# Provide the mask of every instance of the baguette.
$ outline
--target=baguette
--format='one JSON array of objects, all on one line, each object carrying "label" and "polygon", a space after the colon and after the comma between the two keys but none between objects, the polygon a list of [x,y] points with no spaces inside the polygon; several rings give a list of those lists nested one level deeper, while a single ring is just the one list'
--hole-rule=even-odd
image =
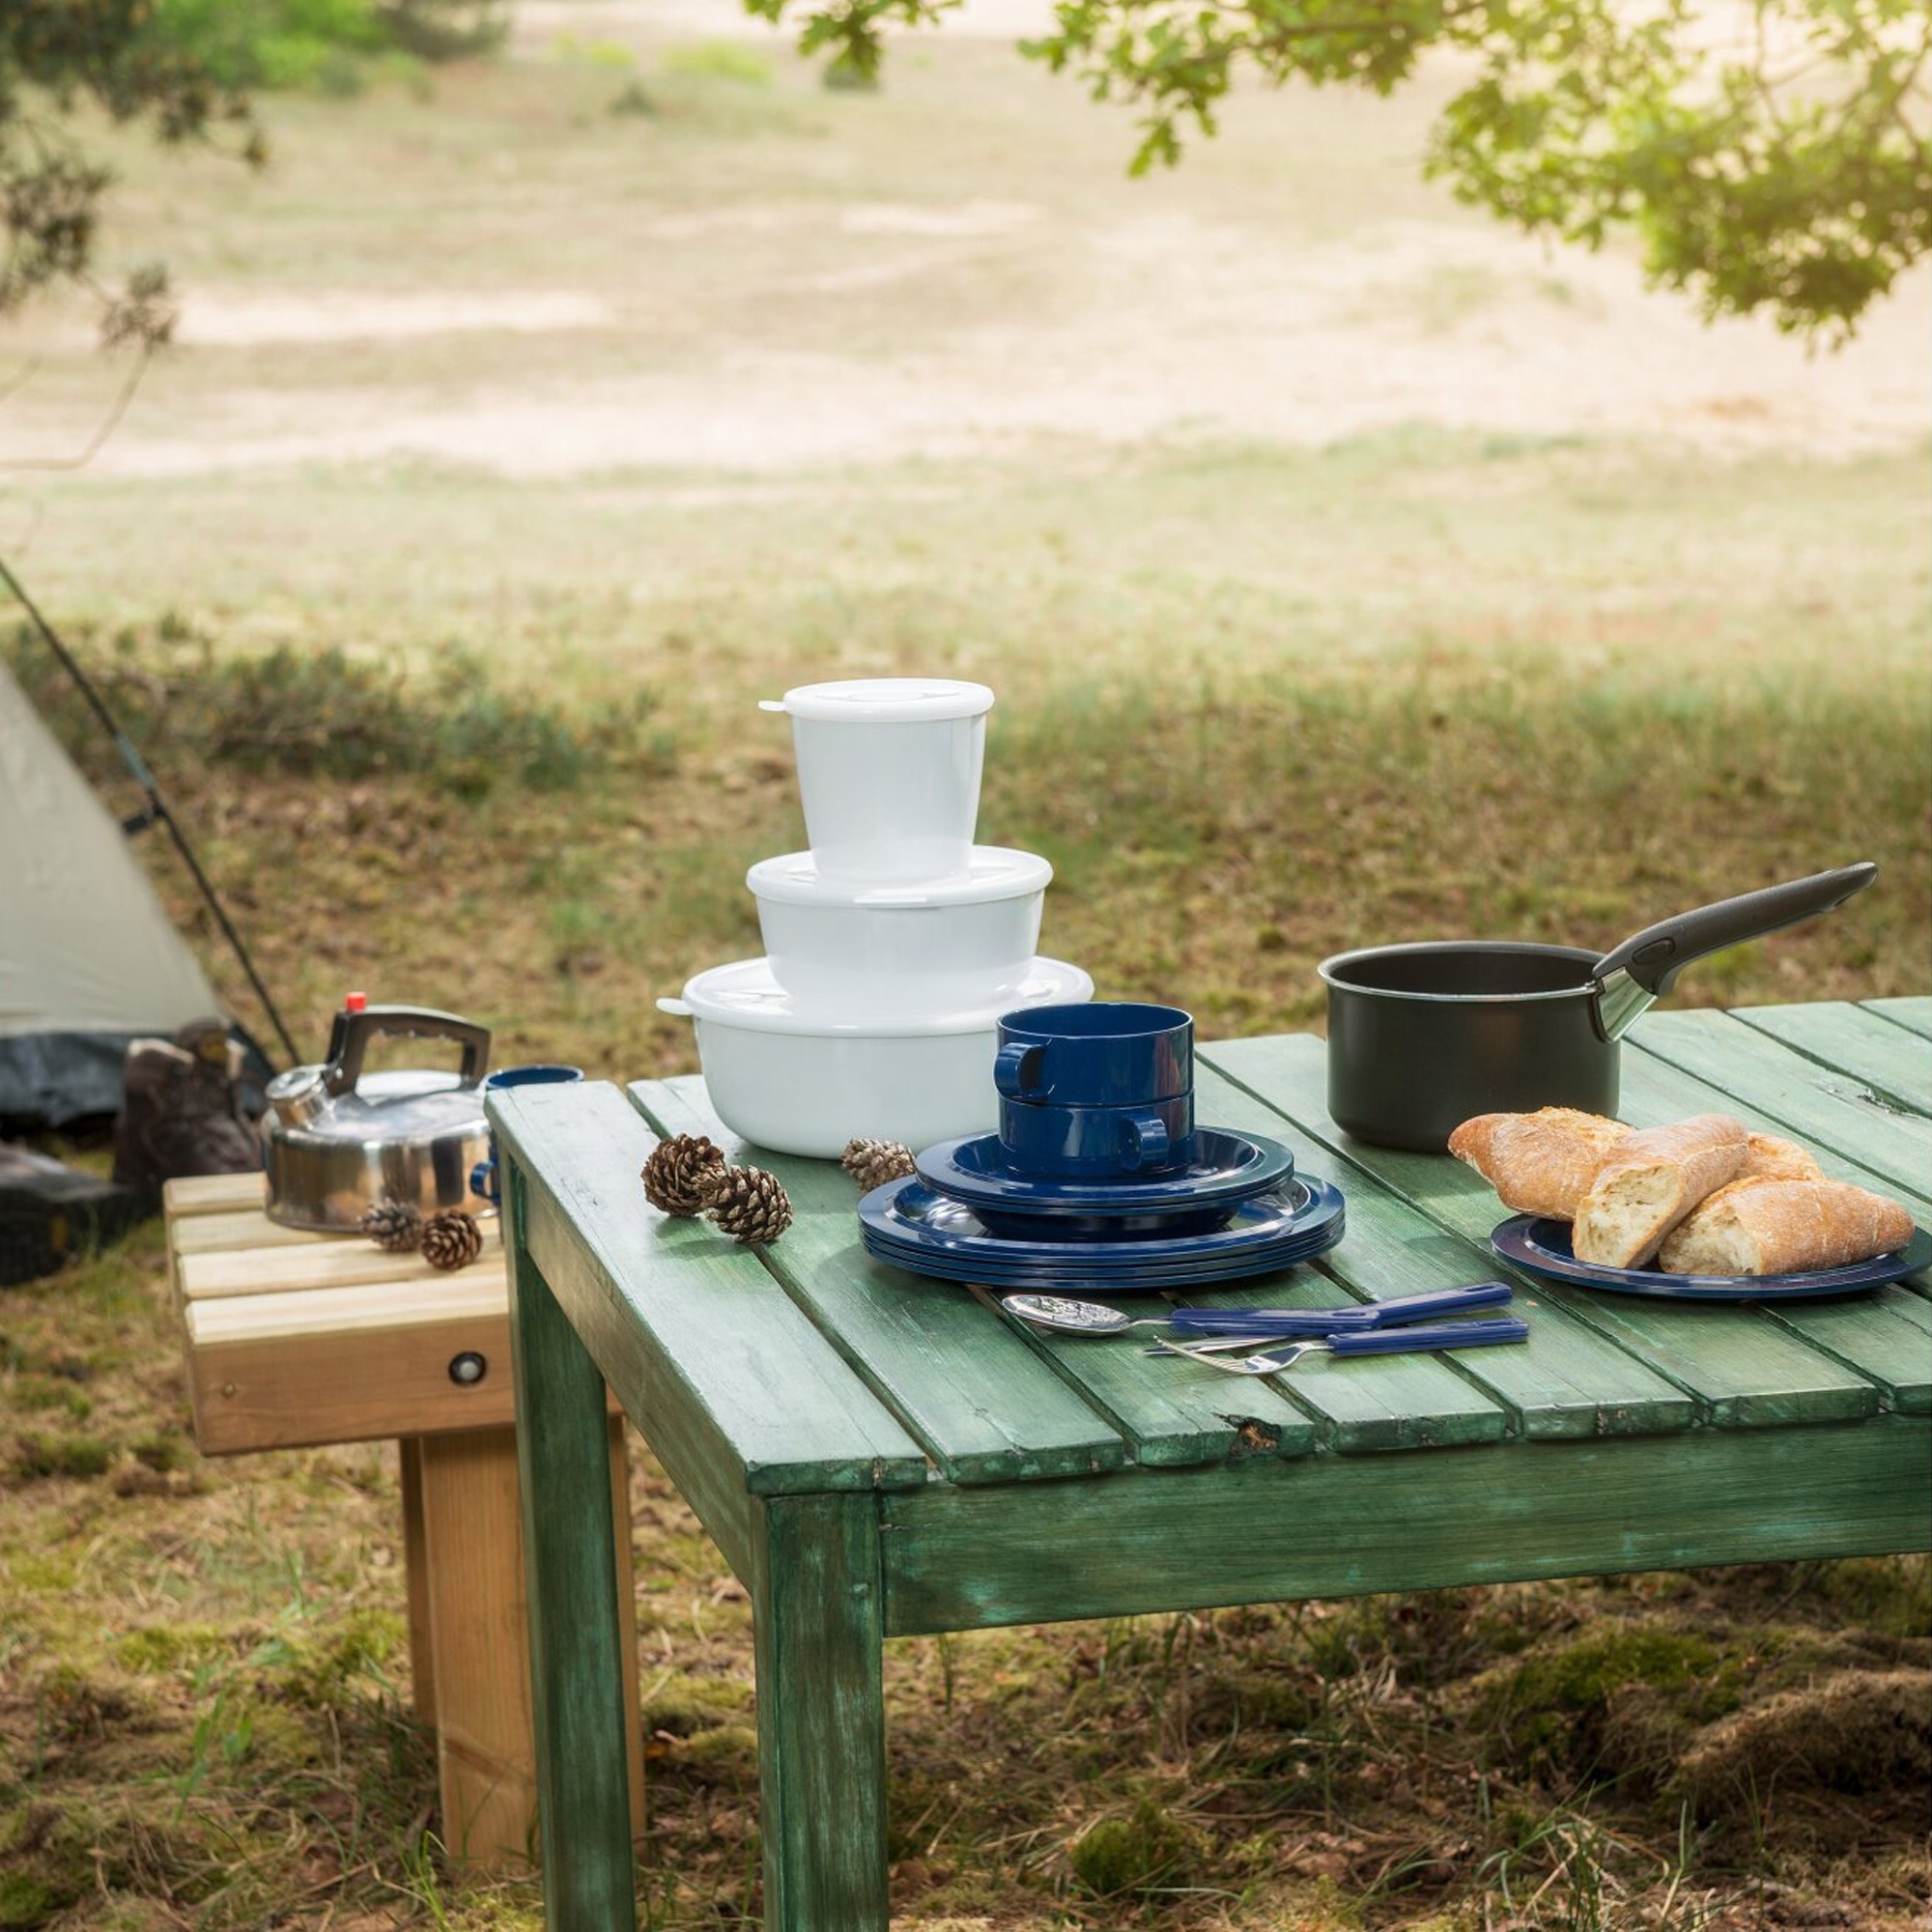
[{"label": "baguette", "polygon": [[1738,1175],[1748,1154],[1747,1130],[1733,1117],[1712,1114],[1629,1135],[1604,1166],[1577,1208],[1573,1231],[1573,1251],[1580,1262],[1621,1269],[1640,1268],[1655,1257],[1662,1242],[1707,1196]]},{"label": "baguette", "polygon": [[1736,1179],[1726,1186],[1738,1186],[1753,1180],[1822,1180],[1827,1178],[1821,1166],[1808,1151],[1795,1143],[1773,1135],[1753,1132],[1747,1135],[1747,1151],[1745,1162]]},{"label": "baguette", "polygon": [[1889,1199],[1848,1183],[1829,1180],[1740,1179],[1715,1192],[1663,1241],[1660,1267],[1672,1274],[1772,1275],[1841,1266],[1898,1250],[1910,1240],[1914,1227],[1908,1210]]},{"label": "baguette", "polygon": [[1530,1114],[1490,1114],[1463,1122],[1449,1138],[1448,1151],[1489,1179],[1505,1205],[1518,1212],[1570,1220],[1605,1163],[1633,1132],[1615,1120],[1569,1109],[1548,1108]]}]

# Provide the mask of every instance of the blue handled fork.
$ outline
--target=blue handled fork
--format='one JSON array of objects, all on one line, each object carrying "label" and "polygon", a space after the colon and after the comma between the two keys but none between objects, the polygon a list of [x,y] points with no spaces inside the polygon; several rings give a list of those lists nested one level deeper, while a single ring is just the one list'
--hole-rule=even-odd
[{"label": "blue handled fork", "polygon": [[1529,1324],[1520,1317],[1512,1316],[1417,1327],[1404,1326],[1391,1329],[1362,1329],[1297,1341],[1288,1348],[1233,1358],[1177,1343],[1161,1343],[1155,1351],[1185,1357],[1221,1372],[1240,1376],[1269,1376],[1290,1370],[1311,1352],[1347,1356],[1406,1352],[1439,1351],[1522,1342],[1529,1334]]}]

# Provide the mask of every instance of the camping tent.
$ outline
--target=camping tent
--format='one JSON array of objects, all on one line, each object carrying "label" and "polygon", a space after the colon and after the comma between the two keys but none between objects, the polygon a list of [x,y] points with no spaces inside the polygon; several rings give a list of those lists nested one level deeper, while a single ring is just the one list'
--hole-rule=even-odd
[{"label": "camping tent", "polygon": [[163,910],[117,823],[63,751],[9,671],[0,662],[0,1121],[15,1125],[62,1125],[87,1116],[115,1113],[120,1106],[125,1047],[135,1037],[171,1034],[187,1021],[218,1014],[220,1008],[200,967]]}]

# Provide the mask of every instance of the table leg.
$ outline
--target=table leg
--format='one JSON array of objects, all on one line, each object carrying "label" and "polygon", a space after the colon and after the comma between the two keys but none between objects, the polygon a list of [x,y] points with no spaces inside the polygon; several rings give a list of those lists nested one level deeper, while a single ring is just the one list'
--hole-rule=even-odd
[{"label": "table leg", "polygon": [[871,1497],[820,1495],[773,1499],[763,1507],[754,1606],[766,1932],[887,1932],[888,1907],[880,1556],[877,1506]]},{"label": "table leg", "polygon": [[560,1932],[636,1932],[635,1884],[624,1714],[623,1644],[619,1634],[604,1388],[599,1370],[523,1245],[523,1175],[506,1161],[504,1207],[537,1776],[547,1923]]}]

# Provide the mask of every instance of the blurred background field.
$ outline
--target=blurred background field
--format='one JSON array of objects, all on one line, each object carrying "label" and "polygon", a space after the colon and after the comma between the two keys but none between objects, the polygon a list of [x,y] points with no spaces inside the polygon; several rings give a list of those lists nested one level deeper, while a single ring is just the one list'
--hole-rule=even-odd
[{"label": "blurred background field", "polygon": [[[526,0],[500,55],[432,66],[383,52],[317,66],[263,103],[270,169],[99,136],[123,172],[108,258],[164,252],[185,296],[183,328],[94,459],[61,469],[110,410],[123,372],[58,303],[11,330],[0,458],[0,548],[100,676],[168,787],[306,1047],[350,985],[486,1020],[502,1061],[560,1057],[610,1078],[694,1068],[689,1032],[652,1005],[699,967],[758,950],[746,864],[801,842],[787,737],[754,700],[821,675],[948,670],[996,687],[981,835],[1055,860],[1043,943],[1116,993],[1178,999],[1214,1035],[1319,1026],[1318,958],[1357,942],[1474,933],[1607,944],[1665,910],[1867,855],[1883,878],[1842,914],[1687,974],[1682,1000],[1724,1004],[1923,991],[1932,914],[1930,278],[1920,271],[1835,355],[1645,293],[1627,256],[1547,249],[1500,232],[1418,179],[1438,75],[1394,99],[1246,95],[1177,173],[1129,183],[1132,123],[1015,59],[1013,9],[895,45],[881,92],[845,91],[724,8]],[[1895,1706],[1924,1690],[1927,1568],[1913,1560],[1229,1614],[894,1647],[895,1899],[908,1928],[1868,1926],[1923,1923],[1922,1779]],[[203,1464],[188,1440],[157,1241],[145,1236],[76,1276],[0,1295],[0,1926],[534,1924],[529,1884],[453,1888],[435,1854],[434,1780],[405,1710],[393,1457],[347,1450]],[[655,1784],[652,1926],[737,1925],[757,1902],[746,1609],[675,1496],[646,1464],[633,1496]],[[1709,1771],[1777,1697],[1814,1697],[1801,1721],[1858,1739],[1804,1782],[1745,1804]],[[6,654],[112,797],[117,768],[34,641]],[[256,1016],[180,876],[154,847],[156,881],[242,1018]]]}]

